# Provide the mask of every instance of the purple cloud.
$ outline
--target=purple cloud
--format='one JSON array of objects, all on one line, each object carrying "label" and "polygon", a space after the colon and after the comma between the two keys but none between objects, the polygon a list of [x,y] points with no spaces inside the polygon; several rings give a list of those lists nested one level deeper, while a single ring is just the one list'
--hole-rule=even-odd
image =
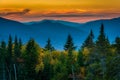
[{"label": "purple cloud", "polygon": [[25,9],[21,11],[17,11],[5,12],[1,12],[0,15],[1,16],[14,15],[22,15],[26,14],[30,12],[30,9]]}]

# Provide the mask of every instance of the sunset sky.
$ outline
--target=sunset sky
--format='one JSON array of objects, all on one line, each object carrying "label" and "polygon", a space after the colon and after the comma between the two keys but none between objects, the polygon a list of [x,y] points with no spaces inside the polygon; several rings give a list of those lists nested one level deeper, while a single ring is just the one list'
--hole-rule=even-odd
[{"label": "sunset sky", "polygon": [[120,0],[0,0],[0,17],[2,17],[19,21],[24,22],[32,21],[36,21],[44,19],[48,19],[63,20],[77,22],[81,23],[82,22],[86,22],[91,20],[102,19],[106,19],[110,18],[119,17],[120,15]]}]

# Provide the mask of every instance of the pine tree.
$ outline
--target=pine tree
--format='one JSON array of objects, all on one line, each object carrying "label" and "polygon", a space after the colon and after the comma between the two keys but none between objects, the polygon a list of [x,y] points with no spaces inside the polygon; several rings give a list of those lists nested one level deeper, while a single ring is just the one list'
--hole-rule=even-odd
[{"label": "pine tree", "polygon": [[19,39],[19,42],[17,36],[15,36],[14,47],[14,61],[15,59],[14,63],[15,61],[14,66],[14,70],[15,68],[14,72],[16,72],[16,78],[17,80],[21,80],[22,79],[23,80],[24,77],[23,76],[24,72],[23,74],[24,70],[23,72],[23,64],[21,64],[20,60],[24,60],[23,59],[21,55],[22,43],[21,39]]},{"label": "pine tree", "polygon": [[23,40],[19,39],[18,44],[18,56],[20,59],[22,52],[21,53],[22,48],[22,41]]},{"label": "pine tree", "polygon": [[47,51],[51,51],[55,50],[51,43],[51,41],[48,37],[47,44],[45,46],[45,50]]},{"label": "pine tree", "polygon": [[78,56],[77,60],[79,67],[83,67],[84,65],[83,57],[83,53],[79,50]]},{"label": "pine tree", "polygon": [[[46,55],[43,60],[44,64],[44,68],[42,72],[41,73],[42,77],[41,75],[41,80],[50,80],[52,75],[52,70],[51,72],[52,68],[50,63],[51,57],[51,56]],[[47,78],[46,76],[47,74]]]},{"label": "pine tree", "polygon": [[9,37],[7,50],[7,56],[6,60],[8,67],[7,65],[8,70],[9,80],[12,80],[13,78],[12,72],[13,70],[13,62],[12,57],[13,59],[12,47],[13,43],[12,45],[12,38],[10,34]]},{"label": "pine tree", "polygon": [[16,37],[15,35],[14,46],[14,72],[16,73],[15,76],[16,80],[18,77],[18,80],[22,79],[20,78],[21,74],[20,72],[23,71],[19,69],[21,69],[20,65],[21,66],[21,64],[19,64],[18,60],[20,59],[21,50],[21,46],[22,46],[21,40],[18,41],[17,35]]},{"label": "pine tree", "polygon": [[30,39],[27,44],[26,46],[25,53],[25,67],[26,79],[29,80],[34,80],[36,75],[35,70],[36,65],[38,61],[38,54],[39,56],[38,49],[39,49],[37,44],[35,43],[34,39]]},{"label": "pine tree", "polygon": [[94,40],[93,42],[94,36],[92,29],[91,31],[87,38],[83,44],[82,48],[86,47],[90,48],[94,47]]},{"label": "pine tree", "polygon": [[7,75],[6,70],[6,64],[5,66],[6,62],[5,60],[6,58],[6,44],[3,40],[1,43],[0,50],[0,79],[4,80],[8,80],[7,79],[6,73]]},{"label": "pine tree", "polygon": [[64,50],[66,51],[71,50],[75,50],[75,48],[71,35],[68,35],[67,40],[64,46]]},{"label": "pine tree", "polygon": [[[110,52],[110,44],[108,38],[107,39],[104,32],[104,25],[103,24],[101,25],[100,34],[98,37],[97,41],[96,41],[96,49],[97,50],[96,53],[98,53],[98,55],[99,57],[97,58],[98,59],[98,63],[97,64],[99,65],[99,68],[101,68],[101,73],[102,73],[101,76],[102,76],[102,79],[105,79],[105,74],[106,74],[106,60],[107,60],[107,56],[109,56],[111,52]],[[99,63],[99,64],[98,63]]]},{"label": "pine tree", "polygon": [[119,54],[120,54],[120,37],[117,37],[115,41],[116,53]]},{"label": "pine tree", "polygon": [[73,50],[75,50],[75,45],[74,47],[73,41],[71,35],[68,35],[68,37],[66,43],[64,47],[64,50],[68,52],[68,63],[70,67],[74,62],[73,57]]},{"label": "pine tree", "polygon": [[11,35],[9,35],[8,48],[7,49],[8,53],[8,57],[10,60],[11,62],[12,56],[12,39]]},{"label": "pine tree", "polygon": [[14,47],[14,53],[15,57],[18,57],[19,53],[18,55],[19,48],[17,36],[15,36]]},{"label": "pine tree", "polygon": [[[19,42],[19,48],[21,51],[22,47],[22,40],[20,38],[18,44]],[[21,53],[21,52],[20,51],[20,53]]]},{"label": "pine tree", "polygon": [[104,80],[120,80],[120,55],[118,55],[113,57],[108,61],[107,66],[107,72],[106,79]]},{"label": "pine tree", "polygon": [[71,35],[68,35],[66,43],[64,46],[64,50],[68,52],[67,65],[68,77],[71,73],[73,77],[73,80],[75,79],[74,72],[74,65],[75,63],[73,55],[73,50],[75,50],[75,48]]},{"label": "pine tree", "polygon": [[3,61],[5,61],[6,55],[6,44],[3,40],[1,43],[0,52],[0,56]]},{"label": "pine tree", "polygon": [[96,42],[97,52],[104,55],[104,56],[108,54],[109,52],[109,50],[108,50],[110,46],[108,38],[106,38],[104,31],[104,25],[102,23],[100,31],[100,36],[99,34],[98,38]]},{"label": "pine tree", "polygon": [[14,56],[17,58],[19,58],[21,54],[21,50],[22,44],[21,39],[19,39],[19,42],[17,36],[15,36],[14,45]]},{"label": "pine tree", "polygon": [[[77,72],[79,76],[81,73],[81,76],[84,76],[83,66],[84,68],[85,66],[84,65],[84,61],[83,57],[84,57],[82,52],[83,51],[79,50],[77,58]],[[82,78],[83,77],[81,77],[81,78]]]}]

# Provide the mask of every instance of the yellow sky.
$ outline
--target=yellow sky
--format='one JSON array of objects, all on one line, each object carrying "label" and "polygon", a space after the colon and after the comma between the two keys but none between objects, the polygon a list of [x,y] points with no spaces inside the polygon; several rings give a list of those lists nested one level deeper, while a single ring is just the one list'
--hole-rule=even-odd
[{"label": "yellow sky", "polygon": [[[98,18],[98,15],[102,15],[104,14],[108,15],[109,13],[109,16],[107,17],[114,16],[112,17],[120,16],[119,14],[120,12],[120,0],[0,0],[0,16],[11,18],[15,19],[14,18],[15,15],[16,17],[17,16],[22,19],[23,18],[25,20],[24,18],[26,18],[26,20],[30,17],[34,18],[39,17],[43,17],[41,18],[48,16],[46,17],[51,17],[51,15],[55,17],[64,17],[64,15],[65,15],[65,17],[70,18],[68,17],[70,16],[71,18],[72,14],[75,19],[75,15],[80,16],[78,17],[82,17],[86,15],[87,15],[86,17],[90,16],[92,14],[91,18],[92,16],[95,17],[93,16],[94,14],[96,18],[96,14],[98,14],[97,16]],[[24,12],[25,9],[30,9],[26,12]],[[24,13],[25,13],[24,17],[23,14]],[[21,14],[22,12],[22,15],[19,15]],[[67,16],[66,15],[70,15],[69,16]],[[102,16],[104,17],[106,15]],[[18,15],[19,12],[20,14]],[[38,15],[36,16],[33,15]],[[57,15],[62,15],[60,16]],[[14,15],[13,17],[13,13]],[[11,13],[8,13],[9,12]]]},{"label": "yellow sky", "polygon": [[33,8],[32,7],[33,5],[36,6],[36,4],[39,5],[44,5],[45,6],[50,5],[54,6],[55,5],[65,5],[63,6],[70,5],[78,5],[82,7],[88,7],[86,6],[90,7],[95,8],[97,5],[103,7],[101,6],[108,7],[112,7],[116,8],[119,7],[120,9],[119,3],[120,5],[120,0],[0,0],[0,5],[4,6],[8,6],[12,5],[12,6],[16,7],[16,5],[22,7],[22,6],[27,7],[29,4],[29,7]]}]

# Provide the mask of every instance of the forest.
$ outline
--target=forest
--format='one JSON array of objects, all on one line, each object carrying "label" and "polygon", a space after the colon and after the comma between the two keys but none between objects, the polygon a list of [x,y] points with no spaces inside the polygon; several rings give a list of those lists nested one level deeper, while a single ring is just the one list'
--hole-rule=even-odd
[{"label": "forest", "polygon": [[50,38],[48,39],[44,48],[40,47],[40,45],[38,45],[32,37],[26,44],[23,44],[21,39],[19,39],[16,35],[14,39],[11,35],[9,35],[8,42],[2,41],[1,40],[0,47],[0,80],[120,80],[120,36],[116,37],[114,43],[111,43],[105,33],[104,26],[102,23],[99,31],[99,35],[95,41],[94,38],[94,32],[91,30],[79,50],[77,50],[72,37],[70,34],[66,37],[66,41],[62,48],[65,50],[56,50],[52,44]]}]

